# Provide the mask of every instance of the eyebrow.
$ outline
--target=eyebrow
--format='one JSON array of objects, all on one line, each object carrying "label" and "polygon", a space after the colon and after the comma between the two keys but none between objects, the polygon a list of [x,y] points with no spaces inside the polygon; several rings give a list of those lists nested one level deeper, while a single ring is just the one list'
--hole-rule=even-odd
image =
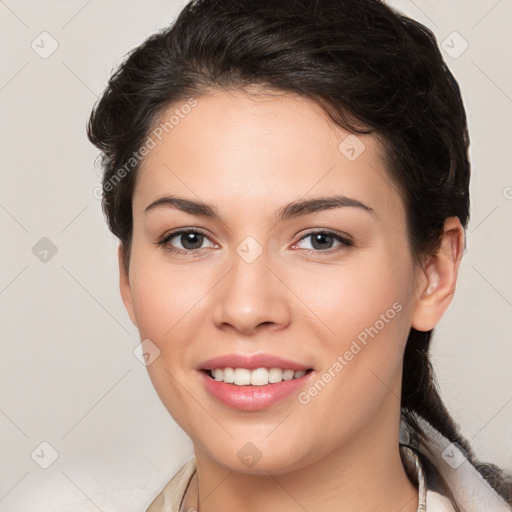
[{"label": "eyebrow", "polygon": [[[300,200],[292,202],[277,210],[276,215],[278,222],[324,210],[343,207],[352,207],[359,208],[371,214],[376,217],[375,210],[356,199],[340,195],[323,197],[306,200]],[[153,209],[160,207],[171,207],[193,215],[205,216],[214,219],[220,220],[220,216],[214,205],[172,195],[167,195],[156,200],[150,204],[145,209],[145,213]]]}]

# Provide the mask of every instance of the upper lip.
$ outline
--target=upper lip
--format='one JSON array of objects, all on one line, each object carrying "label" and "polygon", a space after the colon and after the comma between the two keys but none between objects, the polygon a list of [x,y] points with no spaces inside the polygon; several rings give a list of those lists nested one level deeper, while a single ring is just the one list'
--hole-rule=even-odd
[{"label": "upper lip", "polygon": [[197,368],[199,370],[212,370],[218,368],[224,368],[228,367],[235,368],[243,368],[253,370],[259,368],[275,368],[288,369],[297,371],[310,369],[310,366],[291,360],[282,358],[275,355],[262,353],[258,354],[236,354],[232,353],[212,358],[200,363]]}]

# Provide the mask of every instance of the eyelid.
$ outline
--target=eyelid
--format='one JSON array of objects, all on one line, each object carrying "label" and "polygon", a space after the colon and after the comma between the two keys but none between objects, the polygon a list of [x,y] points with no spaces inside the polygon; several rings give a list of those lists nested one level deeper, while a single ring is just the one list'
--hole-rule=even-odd
[{"label": "eyelid", "polygon": [[332,229],[324,228],[310,228],[305,232],[301,234],[300,240],[305,237],[314,234],[322,233],[323,234],[334,235],[347,241],[354,242],[352,238],[349,234]]},{"label": "eyelid", "polygon": [[179,234],[192,232],[196,232],[205,236],[209,238],[209,237],[206,231],[201,228],[191,227],[184,227],[182,228],[178,228],[174,230],[169,231],[165,233],[160,237],[159,242],[165,241]]}]

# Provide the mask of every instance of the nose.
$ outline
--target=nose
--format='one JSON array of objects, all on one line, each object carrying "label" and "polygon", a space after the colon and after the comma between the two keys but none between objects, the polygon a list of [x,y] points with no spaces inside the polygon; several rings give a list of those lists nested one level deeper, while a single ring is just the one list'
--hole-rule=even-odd
[{"label": "nose", "polygon": [[269,266],[269,262],[264,251],[256,260],[249,263],[236,253],[233,256],[231,269],[215,289],[215,303],[213,317],[216,327],[224,330],[233,329],[248,336],[262,329],[278,330],[284,328],[290,323],[291,315],[289,304],[289,291],[286,286],[286,279]]}]

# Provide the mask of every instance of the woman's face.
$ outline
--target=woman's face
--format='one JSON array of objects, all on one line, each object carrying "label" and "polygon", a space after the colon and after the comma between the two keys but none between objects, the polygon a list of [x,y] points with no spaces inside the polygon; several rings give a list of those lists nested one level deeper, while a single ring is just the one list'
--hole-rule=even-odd
[{"label": "woman's face", "polygon": [[[385,169],[382,148],[373,136],[353,136],[329,122],[318,104],[295,95],[251,95],[238,91],[217,90],[197,98],[197,106],[181,109],[177,104],[162,118],[164,122],[178,109],[180,120],[154,138],[156,145],[143,160],[133,196],[133,237],[128,281],[121,272],[121,288],[127,309],[151,355],[148,370],[155,389],[172,416],[193,441],[196,453],[234,470],[284,472],[307,465],[357,439],[369,439],[376,428],[394,424],[399,412],[402,357],[415,306],[426,281],[413,262],[408,242],[403,201]],[[283,370],[313,369],[300,378],[265,384],[266,371],[248,372],[253,367],[279,368]],[[242,386],[213,380],[204,369],[235,367],[237,383],[252,378],[255,384]],[[271,380],[282,378],[278,369],[270,371]],[[224,356],[228,359],[210,364],[208,360]],[[222,372],[228,382],[233,371]],[[210,208],[192,206],[196,203],[206,203]]]}]

